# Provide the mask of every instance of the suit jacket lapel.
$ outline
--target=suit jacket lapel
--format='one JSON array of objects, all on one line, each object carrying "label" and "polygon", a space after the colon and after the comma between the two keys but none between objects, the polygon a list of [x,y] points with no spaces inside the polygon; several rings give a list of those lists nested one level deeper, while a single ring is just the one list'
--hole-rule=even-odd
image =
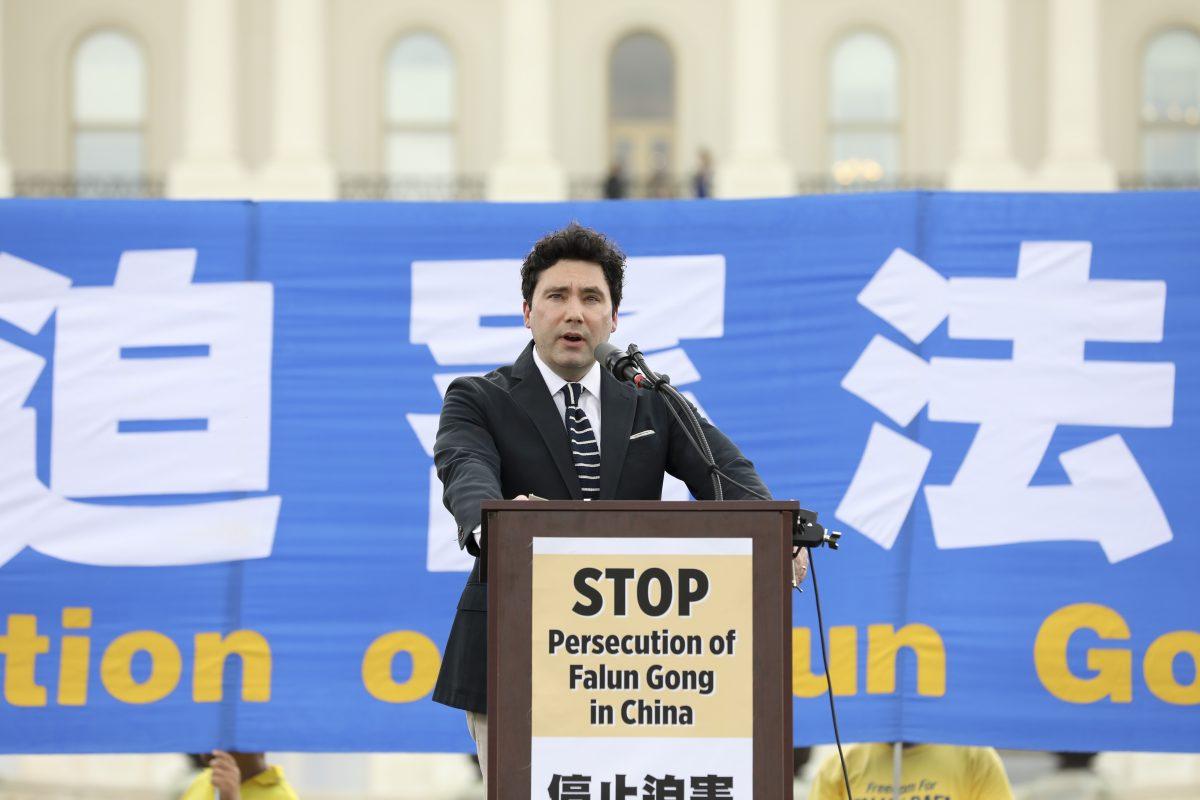
[{"label": "suit jacket lapel", "polygon": [[618,381],[606,371],[601,372],[601,463],[599,499],[614,499],[626,454],[634,420],[636,404],[636,392],[632,387]]},{"label": "suit jacket lapel", "polygon": [[533,421],[565,483],[572,499],[582,499],[582,493],[571,455],[564,422],[532,357],[532,342],[522,353],[514,363],[512,375],[519,380],[510,393],[515,402]]}]

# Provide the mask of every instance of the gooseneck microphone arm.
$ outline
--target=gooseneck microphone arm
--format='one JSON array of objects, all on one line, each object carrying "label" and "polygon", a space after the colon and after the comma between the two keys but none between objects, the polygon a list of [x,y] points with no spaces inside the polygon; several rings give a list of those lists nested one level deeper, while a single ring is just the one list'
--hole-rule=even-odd
[{"label": "gooseneck microphone arm", "polygon": [[[667,406],[685,435],[707,464],[713,484],[715,500],[723,500],[722,478],[760,499],[767,500],[771,499],[744,485],[724,473],[718,468],[694,407],[669,382],[669,376],[656,374],[647,364],[643,355],[634,343],[624,351],[606,341],[595,349],[595,359],[619,380],[662,393]],[[853,797],[842,747],[834,702],[831,672],[829,668],[825,634],[815,564],[811,551],[823,545],[837,551],[841,533],[827,529],[817,522],[818,513],[799,508],[792,531],[793,559],[797,556],[801,548],[808,548],[810,552],[809,564],[813,583],[822,659],[825,666],[825,674],[833,729],[847,797]],[[680,410],[688,418],[685,422]]]},{"label": "gooseneck microphone arm", "polygon": [[667,406],[671,409],[680,425],[687,430],[679,414],[682,411],[695,435],[693,442],[708,465],[714,490],[714,499],[719,501],[725,499],[721,479],[723,474],[719,469],[699,418],[690,402],[669,382],[669,377],[665,375],[658,375],[648,366],[642,353],[630,344],[630,354],[641,370],[650,380],[654,389],[662,393],[668,401]]},{"label": "gooseneck microphone arm", "polygon": [[[619,380],[633,383],[641,388],[649,388],[663,395],[667,407],[688,439],[704,460],[709,471],[713,486],[715,500],[724,500],[724,494],[721,478],[729,479],[719,469],[698,416],[689,402],[669,383],[669,376],[655,373],[649,366],[636,344],[630,344],[624,353],[616,346],[606,342],[598,346],[595,351],[596,359]],[[742,486],[754,495],[759,494]]]},{"label": "gooseneck microphone arm", "polygon": [[[707,465],[713,482],[715,499],[724,499],[722,480],[741,489],[748,494],[763,500],[772,499],[743,484],[721,470],[718,466],[693,406],[669,383],[669,376],[654,372],[636,345],[632,343],[625,351],[607,341],[594,350],[596,360],[622,382],[632,383],[641,388],[653,389],[663,394],[667,407],[679,425],[685,436]],[[835,551],[838,547],[841,533],[827,528],[817,522],[818,513],[800,508],[793,531],[793,545],[795,549],[827,546]]]}]

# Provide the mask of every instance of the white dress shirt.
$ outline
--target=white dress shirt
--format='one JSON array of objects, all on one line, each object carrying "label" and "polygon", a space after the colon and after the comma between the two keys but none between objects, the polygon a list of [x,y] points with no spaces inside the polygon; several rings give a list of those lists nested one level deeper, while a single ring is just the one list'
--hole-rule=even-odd
[{"label": "white dress shirt", "polygon": [[[601,442],[601,411],[600,407],[601,365],[596,361],[587,374],[577,382],[583,387],[579,405],[587,417],[594,432],[598,450]],[[564,388],[568,381],[559,376],[542,360],[535,347],[533,351],[533,358],[545,382],[565,427],[566,423],[566,400]]]}]

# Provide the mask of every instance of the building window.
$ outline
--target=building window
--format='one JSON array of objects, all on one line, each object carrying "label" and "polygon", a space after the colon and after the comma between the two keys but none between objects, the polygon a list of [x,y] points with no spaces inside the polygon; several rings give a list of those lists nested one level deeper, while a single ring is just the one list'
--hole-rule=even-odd
[{"label": "building window", "polygon": [[118,31],[100,31],[87,36],[76,49],[73,65],[73,165],[77,178],[137,182],[145,172],[147,83],[145,58],[140,45],[131,37]]},{"label": "building window", "polygon": [[832,54],[830,69],[830,159],[833,179],[841,186],[895,180],[900,167],[900,134],[899,67],[896,49],[888,39],[876,33],[860,31],[848,35],[839,41]]},{"label": "building window", "polygon": [[1143,171],[1150,177],[1185,179],[1200,177],[1200,36],[1190,31],[1178,29],[1164,32],[1153,38],[1146,49],[1143,64],[1142,120],[1141,131]]},{"label": "building window", "polygon": [[673,175],[676,161],[675,126],[675,71],[674,58],[669,47],[661,37],[646,31],[627,35],[618,41],[612,51],[609,67],[609,110],[610,168],[619,167],[621,178],[636,185],[633,194],[647,194],[651,196],[669,196],[674,194]]},{"label": "building window", "polygon": [[456,72],[454,58],[449,48],[441,38],[431,33],[415,33],[403,37],[391,48],[386,61],[385,98],[385,168],[393,182],[434,178],[450,178],[457,171],[456,112]]}]

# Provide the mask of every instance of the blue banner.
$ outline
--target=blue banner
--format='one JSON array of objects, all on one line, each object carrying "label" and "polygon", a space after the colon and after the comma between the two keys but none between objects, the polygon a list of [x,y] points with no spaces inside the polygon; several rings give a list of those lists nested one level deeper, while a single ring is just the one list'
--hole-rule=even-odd
[{"label": "blue banner", "polygon": [[[752,459],[777,498],[795,498],[844,533],[841,550],[815,553],[841,731],[844,740],[961,742],[1030,749],[1200,751],[1200,607],[1192,584],[1200,555],[1192,454],[1200,425],[1200,194],[1018,195],[910,193],[737,202],[628,202],[524,205],[4,201],[0,211],[0,752],[200,751],[213,748],[289,751],[457,751],[470,749],[462,714],[428,699],[469,559],[458,550],[430,457],[442,394],[451,379],[513,361],[529,338],[520,318],[519,262],[536,238],[574,219],[608,233],[631,258],[614,343],[636,342]],[[832,741],[810,580],[794,604],[795,737],[798,744]],[[669,478],[663,496],[684,499],[685,487]]]}]

